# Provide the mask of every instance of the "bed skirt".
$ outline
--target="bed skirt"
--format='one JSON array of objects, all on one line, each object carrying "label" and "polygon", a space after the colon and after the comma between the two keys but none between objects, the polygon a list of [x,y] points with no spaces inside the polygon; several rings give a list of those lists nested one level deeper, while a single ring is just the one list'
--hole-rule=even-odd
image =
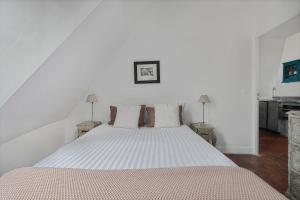
[{"label": "bed skirt", "polygon": [[126,200],[145,199],[200,200],[255,200],[282,200],[286,199],[283,195],[278,192],[253,173],[246,169],[235,167],[192,167],[174,168],[152,169],[130,170],[97,170],[75,169],[53,168],[22,168],[14,170],[4,175],[0,179],[0,200],[13,200],[17,199],[21,200],[34,199],[52,200],[57,199],[61,200],[86,199],[97,199],[114,200],[119,199]]}]

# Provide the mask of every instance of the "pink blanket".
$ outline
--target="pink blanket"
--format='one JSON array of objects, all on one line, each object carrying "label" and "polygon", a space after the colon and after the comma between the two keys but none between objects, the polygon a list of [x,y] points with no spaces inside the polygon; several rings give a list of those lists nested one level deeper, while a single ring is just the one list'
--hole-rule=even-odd
[{"label": "pink blanket", "polygon": [[14,170],[4,175],[0,179],[0,200],[10,200],[19,199],[23,200],[32,199],[50,200],[55,199],[69,200],[78,199],[104,199],[108,200],[117,199],[127,200],[140,199],[173,199],[188,200],[192,199],[203,200],[247,200],[282,200],[286,199],[283,195],[278,192],[253,173],[245,169],[236,167],[188,167],[184,168],[148,169],[140,170],[93,170],[71,169],[45,168],[23,168]]}]

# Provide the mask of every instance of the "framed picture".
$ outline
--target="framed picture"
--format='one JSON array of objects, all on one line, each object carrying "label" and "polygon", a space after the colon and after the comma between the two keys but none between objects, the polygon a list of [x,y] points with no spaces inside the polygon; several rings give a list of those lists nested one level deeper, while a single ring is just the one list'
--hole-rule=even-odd
[{"label": "framed picture", "polygon": [[135,84],[141,84],[156,83],[160,83],[160,61],[144,61],[140,62],[134,62],[134,78]]},{"label": "framed picture", "polygon": [[300,81],[300,60],[294,60],[289,62],[283,63],[283,81],[281,82],[286,83],[296,82]]}]

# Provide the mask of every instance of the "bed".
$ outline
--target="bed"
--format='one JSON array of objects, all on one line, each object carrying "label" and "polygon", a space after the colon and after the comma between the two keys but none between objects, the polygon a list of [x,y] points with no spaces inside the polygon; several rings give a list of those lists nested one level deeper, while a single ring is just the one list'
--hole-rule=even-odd
[{"label": "bed", "polygon": [[63,147],[56,152],[36,164],[35,167],[77,168],[84,169],[96,169],[105,170],[109,169],[113,170],[118,169],[135,169],[158,168],[183,167],[192,166],[236,166],[233,162],[195,133],[191,129],[185,125],[175,128],[149,128],[145,127],[137,129],[114,128],[107,123],[92,130],[88,133],[77,140]]},{"label": "bed", "polygon": [[144,128],[134,129],[114,128],[107,123],[98,127],[76,140],[64,146],[54,153],[39,162],[32,167],[14,170],[0,178],[0,199],[124,199],[271,199],[287,199],[251,172],[238,166],[185,125],[175,128]]}]

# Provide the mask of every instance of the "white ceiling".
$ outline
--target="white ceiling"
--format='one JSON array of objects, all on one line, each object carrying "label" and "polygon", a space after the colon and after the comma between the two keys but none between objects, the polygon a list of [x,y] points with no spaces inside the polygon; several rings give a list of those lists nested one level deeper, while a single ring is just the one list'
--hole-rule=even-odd
[{"label": "white ceiling", "polygon": [[60,45],[102,0],[89,0],[83,1],[77,0],[73,1],[65,0],[27,0],[23,1],[17,0],[2,0],[0,3],[0,87],[0,108],[21,86],[42,64],[55,50]]},{"label": "white ceiling", "polygon": [[300,32],[300,14],[287,21],[274,28],[263,35],[262,34],[261,39],[272,38],[286,38]]},{"label": "white ceiling", "polygon": [[131,32],[133,28],[142,17],[150,1],[128,1],[118,0],[112,1],[108,0],[101,3],[75,31],[48,58],[41,66],[22,86],[9,100],[0,110],[0,144],[10,140],[34,129],[65,118],[89,88],[91,81],[95,79],[98,71],[107,64]]}]

